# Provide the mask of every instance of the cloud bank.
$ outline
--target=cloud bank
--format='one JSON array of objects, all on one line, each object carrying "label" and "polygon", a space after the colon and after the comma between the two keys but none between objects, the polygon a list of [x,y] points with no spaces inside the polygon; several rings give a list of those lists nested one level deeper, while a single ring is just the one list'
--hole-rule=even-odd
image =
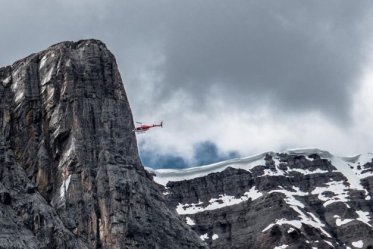
[{"label": "cloud bank", "polygon": [[142,158],[153,167],[180,167],[211,162],[229,157],[294,147],[317,147],[343,154],[371,151],[373,147],[373,135],[368,131],[373,124],[373,102],[371,48],[373,20],[370,15],[373,5],[370,1],[298,1],[294,0],[276,1],[248,1],[238,0],[228,1],[196,0],[186,1],[158,0],[118,1],[114,0],[102,1],[94,0],[68,1],[5,1],[0,10],[0,28],[2,36],[0,40],[0,65],[6,65],[31,53],[63,40],[77,40],[85,38],[95,38],[103,40],[116,56],[120,67],[135,119],[142,122],[165,121],[165,127],[138,137]]}]

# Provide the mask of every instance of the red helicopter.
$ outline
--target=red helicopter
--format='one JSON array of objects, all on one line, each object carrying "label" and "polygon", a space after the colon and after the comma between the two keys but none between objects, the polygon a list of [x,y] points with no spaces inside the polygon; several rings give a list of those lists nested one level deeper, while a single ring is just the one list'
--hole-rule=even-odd
[{"label": "red helicopter", "polygon": [[150,129],[151,128],[158,127],[162,127],[163,129],[163,122],[163,121],[159,123],[161,124],[157,124],[149,125],[143,124],[140,122],[135,122],[141,126],[136,127],[133,131],[137,133],[144,133]]}]

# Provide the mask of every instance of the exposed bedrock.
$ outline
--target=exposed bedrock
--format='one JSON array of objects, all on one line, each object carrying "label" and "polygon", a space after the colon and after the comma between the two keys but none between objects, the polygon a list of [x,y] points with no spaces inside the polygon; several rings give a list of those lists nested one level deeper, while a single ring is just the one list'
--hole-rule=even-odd
[{"label": "exposed bedrock", "polygon": [[159,185],[153,182],[152,177],[142,166],[138,154],[131,111],[116,62],[114,57],[102,42],[95,40],[84,40],[77,42],[65,42],[54,45],[44,51],[32,55],[0,70],[0,248],[204,248],[204,244],[199,238],[177,215],[174,210],[170,210],[166,205]]},{"label": "exposed bedrock", "polygon": [[270,153],[250,158],[200,168],[184,170],[159,170],[155,180],[163,184],[167,182],[164,194],[168,200],[168,205],[184,217],[184,221],[206,241],[210,248],[277,248],[373,248],[373,204],[372,200],[373,178],[372,154],[351,158],[343,158],[329,154],[325,155],[320,151],[319,155],[305,152],[294,155],[283,153]]}]

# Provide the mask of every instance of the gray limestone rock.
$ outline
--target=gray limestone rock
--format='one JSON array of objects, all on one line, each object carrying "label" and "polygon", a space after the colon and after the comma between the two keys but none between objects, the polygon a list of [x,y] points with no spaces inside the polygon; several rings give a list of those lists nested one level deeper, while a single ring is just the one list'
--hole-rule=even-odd
[{"label": "gray limestone rock", "polygon": [[161,187],[152,180],[152,176],[142,167],[138,154],[131,111],[116,62],[114,57],[102,42],[95,40],[83,40],[76,42],[65,42],[54,45],[44,51],[32,55],[0,70],[0,248],[103,248],[107,249],[132,248],[205,248],[205,244],[199,238],[175,213],[166,206]]},{"label": "gray limestone rock", "polygon": [[[373,188],[373,176],[370,171],[372,166],[371,162],[361,165],[352,159],[344,159],[343,163],[337,167],[332,164],[340,161],[331,161],[319,155],[294,155],[283,153],[263,155],[263,162],[248,166],[247,162],[226,163],[228,167],[217,172],[209,173],[201,169],[199,175],[190,169],[183,175],[175,171],[169,176],[165,191],[169,206],[177,211],[184,217],[184,221],[206,241],[210,248],[222,249],[229,248],[311,248],[373,248],[373,204],[372,200]],[[357,189],[351,185],[351,178],[361,179],[361,189]],[[172,181],[174,176],[188,178],[185,180]],[[196,177],[187,177],[188,172],[194,172]],[[356,175],[346,178],[346,171]],[[214,171],[212,165],[209,170]]]}]

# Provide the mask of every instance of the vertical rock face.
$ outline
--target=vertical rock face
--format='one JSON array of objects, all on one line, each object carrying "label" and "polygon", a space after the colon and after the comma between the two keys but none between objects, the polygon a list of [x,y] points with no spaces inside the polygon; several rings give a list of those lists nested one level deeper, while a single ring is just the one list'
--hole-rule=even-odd
[{"label": "vertical rock face", "polygon": [[99,40],[85,40],[77,42],[66,42],[55,45],[46,50],[28,57],[0,70],[0,248],[203,248],[204,244],[192,230],[180,220],[174,211],[170,211],[164,202],[160,186],[154,183],[151,176],[143,168],[139,159],[131,112],[114,56],[110,52]]}]

